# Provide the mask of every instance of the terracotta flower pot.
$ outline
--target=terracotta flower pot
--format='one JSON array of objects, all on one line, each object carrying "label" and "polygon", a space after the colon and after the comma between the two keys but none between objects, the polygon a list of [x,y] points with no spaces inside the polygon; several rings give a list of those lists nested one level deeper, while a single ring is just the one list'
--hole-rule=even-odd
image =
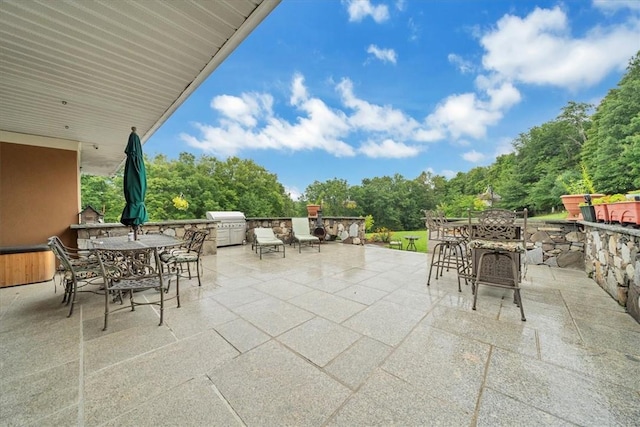
[{"label": "terracotta flower pot", "polygon": [[594,207],[596,218],[596,222],[603,222],[607,223],[611,220],[609,220],[608,205],[606,204],[597,204],[599,205],[594,205]]},{"label": "terracotta flower pot", "polygon": [[[579,220],[583,219],[581,213],[580,209],[579,204],[585,202],[584,194],[574,194],[572,195],[562,195],[561,198],[564,206],[568,213],[567,220]],[[605,197],[603,194],[590,194],[591,198]]]},{"label": "terracotta flower pot", "polygon": [[321,209],[321,205],[313,204],[309,204],[307,205],[308,217],[317,217],[318,213],[319,212],[317,211]]},{"label": "terracotta flower pot", "polygon": [[607,204],[607,209],[609,213],[609,219],[611,223],[630,224],[635,224],[640,225],[640,201],[622,201],[624,202],[619,202]]}]

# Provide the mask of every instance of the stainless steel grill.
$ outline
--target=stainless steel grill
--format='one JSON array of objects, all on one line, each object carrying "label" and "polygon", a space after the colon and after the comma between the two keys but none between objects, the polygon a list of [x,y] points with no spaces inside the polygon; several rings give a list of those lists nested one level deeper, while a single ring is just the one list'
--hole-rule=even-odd
[{"label": "stainless steel grill", "polygon": [[207,219],[217,221],[217,247],[241,244],[244,242],[246,233],[246,219],[244,213],[236,211],[208,211],[206,214]]}]

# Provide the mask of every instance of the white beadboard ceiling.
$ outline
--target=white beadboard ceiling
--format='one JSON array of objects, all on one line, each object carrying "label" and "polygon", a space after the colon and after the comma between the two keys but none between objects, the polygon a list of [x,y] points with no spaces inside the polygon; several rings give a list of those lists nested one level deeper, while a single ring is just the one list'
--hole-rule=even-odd
[{"label": "white beadboard ceiling", "polygon": [[116,171],[125,159],[124,150],[131,127],[135,126],[143,144],[185,100],[278,4],[281,0],[54,0],[0,0],[0,131],[39,136],[80,142],[82,173],[109,175]]}]

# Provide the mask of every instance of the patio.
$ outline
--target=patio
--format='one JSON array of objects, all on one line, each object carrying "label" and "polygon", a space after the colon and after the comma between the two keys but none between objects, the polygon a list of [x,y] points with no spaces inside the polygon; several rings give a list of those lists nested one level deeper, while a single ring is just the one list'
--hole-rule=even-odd
[{"label": "patio", "polygon": [[287,246],[287,256],[266,254],[261,262],[249,245],[220,248],[217,255],[204,257],[203,287],[199,288],[196,279],[181,281],[182,308],[176,309],[174,300],[167,303],[164,326],[157,327],[157,313],[149,306],[110,315],[110,329],[102,333],[104,297],[84,292],[71,319],[52,282],[0,289],[0,425],[204,425],[331,425],[637,425],[640,415],[640,325],[582,271],[529,265],[522,291],[527,321],[522,323],[510,292],[482,287],[476,312],[471,310],[472,295],[468,286],[459,294],[453,272],[425,287],[428,263],[424,254],[373,247],[324,243],[321,254],[307,248],[301,254]]}]

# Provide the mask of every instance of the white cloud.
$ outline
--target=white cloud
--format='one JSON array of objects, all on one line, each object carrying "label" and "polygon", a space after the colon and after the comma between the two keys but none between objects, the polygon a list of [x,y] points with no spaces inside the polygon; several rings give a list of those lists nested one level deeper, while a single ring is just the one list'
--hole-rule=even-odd
[{"label": "white cloud", "polygon": [[372,54],[376,58],[384,62],[390,62],[396,65],[397,59],[396,52],[392,49],[382,49],[375,45],[371,44],[367,49],[367,53]]},{"label": "white cloud", "polygon": [[304,85],[304,77],[300,74],[296,73],[293,78],[292,89],[292,93],[290,99],[290,104],[296,106],[300,105],[301,102],[308,99],[308,95],[306,87]]},{"label": "white cloud", "polygon": [[463,153],[461,157],[465,160],[472,163],[479,163],[486,159],[486,155],[476,151],[477,150],[473,150],[468,152]]},{"label": "white cloud", "polygon": [[374,21],[378,23],[386,21],[389,17],[388,7],[385,5],[372,5],[370,0],[347,0],[346,3],[349,16],[349,21],[354,22],[359,22],[368,16],[371,16]]},{"label": "white cloud", "polygon": [[446,136],[445,132],[441,129],[435,128],[430,129],[416,129],[413,135],[413,140],[421,142],[433,142],[441,140],[445,138]]},{"label": "white cloud", "polygon": [[586,87],[599,82],[614,69],[623,70],[640,45],[640,22],[636,20],[610,27],[595,27],[582,38],[572,38],[568,20],[564,11],[559,6],[552,9],[537,8],[524,18],[512,15],[505,15],[497,23],[496,28],[484,34],[479,41],[486,51],[483,57],[483,64],[486,69],[497,73],[506,80],[541,85],[550,85],[571,88]]},{"label": "white cloud", "polygon": [[636,0],[593,0],[593,6],[607,11],[612,11],[622,9],[640,10],[640,1]]},{"label": "white cloud", "polygon": [[489,109],[494,111],[497,110],[505,110],[520,102],[521,98],[520,92],[510,83],[506,82],[495,88],[487,88],[487,94],[490,98],[489,105]]},{"label": "white cloud", "polygon": [[362,145],[358,151],[364,154],[368,157],[375,158],[400,158],[413,157],[420,153],[420,149],[417,147],[409,146],[401,142],[396,142],[390,139],[386,139],[380,143],[376,143],[372,141],[368,141]]},{"label": "white cloud", "polygon": [[[197,123],[193,126],[201,133],[199,137],[184,133],[179,136],[188,145],[219,156],[235,156],[244,150],[279,150],[284,151],[323,150],[337,157],[349,157],[361,154],[371,157],[403,158],[417,155],[424,148],[410,144],[443,140],[447,135],[443,129],[426,126],[400,110],[388,105],[376,105],[359,98],[354,94],[353,83],[345,78],[335,85],[342,105],[337,108],[331,108],[324,101],[311,95],[305,85],[304,76],[296,72],[292,78],[290,86],[289,104],[298,114],[295,120],[287,120],[274,114],[274,99],[270,94],[245,93],[240,96],[222,95],[214,98],[210,104],[220,115],[217,125]],[[364,141],[357,150],[354,146],[360,141]],[[350,138],[352,143],[345,142]]]},{"label": "white cloud", "polygon": [[495,150],[495,156],[496,158],[502,155],[508,154],[514,152],[514,149],[511,138],[501,138],[496,145]]},{"label": "white cloud", "polygon": [[[274,115],[271,107],[272,99],[269,94],[244,94],[240,97],[216,97],[212,103],[222,116],[218,126],[197,123],[193,125],[202,133],[201,139],[184,133],[179,137],[189,145],[220,156],[233,156],[246,149],[268,149],[297,151],[318,149],[326,151],[337,157],[353,156],[357,153],[352,147],[342,140],[349,132],[350,128],[345,114],[341,111],[335,111],[330,108],[320,99],[309,97],[302,75],[295,74],[291,86],[291,104],[306,115],[298,117],[294,124]],[[262,120],[262,126],[256,126],[258,117]]]},{"label": "white cloud", "polygon": [[458,173],[452,170],[442,170],[441,173],[441,175],[448,179],[450,179],[454,178],[457,174]]},{"label": "white cloud", "polygon": [[463,136],[467,136],[475,138],[481,138],[485,136],[487,126],[497,123],[502,117],[502,112],[491,110],[489,105],[479,100],[474,93],[464,93],[466,94],[452,95],[447,98],[436,107],[435,111],[426,118],[426,122],[429,127],[439,130],[444,133],[448,133],[453,139],[457,139]]},{"label": "white cloud", "polygon": [[459,71],[464,74],[472,72],[474,69],[473,64],[469,61],[465,60],[460,56],[456,54],[450,53],[447,58],[450,63],[454,64]]},{"label": "white cloud", "polygon": [[348,79],[343,79],[336,88],[340,95],[344,106],[355,111],[348,119],[349,124],[355,129],[370,132],[378,132],[388,135],[392,135],[403,140],[410,139],[419,141],[419,135],[421,131],[419,123],[413,118],[408,116],[401,111],[388,106],[381,106],[369,103],[356,97],[353,92],[353,83]]},{"label": "white cloud", "polygon": [[420,27],[415,22],[412,17],[411,19],[410,17],[407,24],[407,28],[409,29],[409,41],[416,41],[419,37],[420,31]]},{"label": "white cloud", "polygon": [[217,110],[223,115],[230,119],[241,123],[245,126],[250,127],[256,126],[259,117],[265,115],[270,115],[273,103],[273,99],[271,95],[247,94],[243,94],[242,97],[238,97],[226,95],[216,96],[211,102],[211,107]]},{"label": "white cloud", "polygon": [[294,201],[298,201],[300,198],[302,194],[300,190],[299,191],[297,187],[292,187],[284,186],[285,193],[289,194],[289,197]]}]

